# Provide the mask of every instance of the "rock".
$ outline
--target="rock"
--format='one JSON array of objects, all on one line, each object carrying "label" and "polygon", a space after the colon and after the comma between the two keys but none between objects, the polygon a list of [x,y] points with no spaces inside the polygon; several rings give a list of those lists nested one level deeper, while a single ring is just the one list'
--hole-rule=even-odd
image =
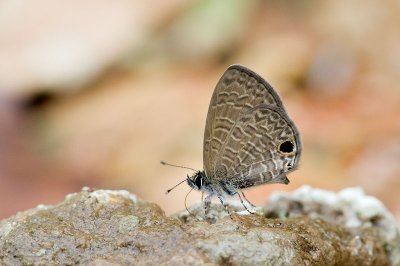
[{"label": "rock", "polygon": [[281,192],[272,194],[267,205],[265,207],[264,215],[269,218],[298,217],[311,217],[315,219],[322,219],[332,224],[340,225],[352,230],[369,230],[376,234],[381,243],[385,248],[385,252],[390,255],[390,260],[393,265],[400,265],[400,242],[399,229],[395,219],[380,201],[374,197],[366,195],[362,189],[358,187],[346,188],[336,193],[320,189],[312,188],[308,186],[304,186],[291,193],[283,193]]},{"label": "rock", "polygon": [[[299,205],[289,203],[301,192],[297,191],[292,194],[281,194],[281,200],[275,201],[280,195],[273,196],[268,208],[258,208],[255,215],[242,210],[241,203],[229,204],[231,218],[220,204],[212,204],[209,214],[211,223],[203,221],[204,213],[200,203],[187,210],[168,218],[156,204],[146,202],[125,191],[95,190],[84,188],[81,192],[68,195],[63,202],[55,206],[40,206],[0,221],[0,265],[73,265],[77,264],[86,265],[236,265],[325,265],[329,264],[344,265],[388,265],[397,263],[395,253],[399,251],[394,245],[399,243],[399,231],[394,222],[386,212],[378,223],[360,219],[358,224],[354,222],[349,225],[341,220],[332,219],[323,212],[298,211],[299,208],[287,207]],[[303,210],[313,209],[317,204],[311,199],[308,203],[300,201]],[[280,211],[272,207],[280,201],[287,203]],[[309,195],[315,190],[308,188]],[[341,192],[332,196],[340,197]],[[359,200],[363,197],[359,190]]]}]

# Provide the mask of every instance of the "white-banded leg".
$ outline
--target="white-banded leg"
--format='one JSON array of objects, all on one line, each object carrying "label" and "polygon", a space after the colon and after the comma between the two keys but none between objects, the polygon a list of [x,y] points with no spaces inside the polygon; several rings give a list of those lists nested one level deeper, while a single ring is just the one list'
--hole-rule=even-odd
[{"label": "white-banded leg", "polygon": [[245,200],[253,207],[255,208],[256,206],[247,199],[243,191],[240,190],[240,192]]},{"label": "white-banded leg", "polygon": [[211,204],[211,200],[213,195],[211,194],[210,194],[206,196],[204,200],[204,208],[205,218],[207,219],[208,214]]},{"label": "white-banded leg", "polygon": [[219,199],[221,203],[224,207],[226,211],[229,215],[231,219],[233,219],[230,211],[229,210],[227,205],[226,205],[222,196],[218,196]]},{"label": "white-banded leg", "polygon": [[[234,193],[238,195],[241,202],[241,203],[248,213],[249,212],[251,214],[255,214],[255,212],[250,211],[244,203],[243,199],[242,198],[238,192]],[[248,203],[248,201],[245,197],[242,191],[241,192],[242,194],[246,200]],[[255,206],[249,202],[251,206],[252,205],[254,208]]]}]

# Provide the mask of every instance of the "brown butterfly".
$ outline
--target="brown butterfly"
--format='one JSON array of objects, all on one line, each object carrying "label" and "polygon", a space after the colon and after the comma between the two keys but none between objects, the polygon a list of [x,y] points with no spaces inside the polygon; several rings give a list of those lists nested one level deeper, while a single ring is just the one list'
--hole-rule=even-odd
[{"label": "brown butterfly", "polygon": [[206,195],[205,202],[207,207],[212,199],[216,195],[229,213],[224,200],[225,196],[238,196],[246,210],[240,193],[245,197],[241,189],[264,184],[280,183],[288,184],[289,180],[286,175],[292,171],[298,166],[302,148],[299,133],[293,121],[289,118],[277,93],[264,79],[250,69],[240,65],[232,65],[224,73],[216,86],[209,106],[205,128],[203,150],[203,159],[204,171],[196,171],[192,176],[188,176],[186,180],[189,186],[193,189],[203,191]]}]

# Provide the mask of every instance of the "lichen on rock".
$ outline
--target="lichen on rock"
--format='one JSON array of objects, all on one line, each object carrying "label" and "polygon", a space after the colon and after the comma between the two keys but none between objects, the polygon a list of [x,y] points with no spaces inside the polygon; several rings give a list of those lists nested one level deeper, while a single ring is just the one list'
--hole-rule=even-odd
[{"label": "lichen on rock", "polygon": [[[243,212],[239,204],[230,204],[231,218],[220,204],[212,204],[210,212],[213,217],[213,223],[202,221],[203,209],[201,203],[190,207],[190,215],[186,210],[168,218],[156,204],[146,202],[125,191],[95,190],[84,188],[81,192],[68,195],[62,203],[54,206],[41,206],[15,215],[0,222],[0,265],[130,265],[261,265],[395,265],[399,262],[396,245],[399,241],[399,231],[394,221],[381,209],[377,208],[385,218],[366,219],[377,216],[373,213],[367,215],[362,210],[356,211],[358,204],[353,204],[354,211],[360,219],[358,224],[354,222],[347,224],[346,219],[350,212],[333,204],[329,205],[332,210],[328,210],[327,203],[317,203],[317,197],[301,200],[301,190],[288,194],[275,194],[266,208],[258,208],[256,215]],[[339,202],[332,199],[341,194],[330,194],[326,192],[332,203]],[[307,194],[311,196],[313,189],[308,188]],[[325,207],[318,212],[316,205]],[[338,211],[344,213],[335,218]],[[357,200],[364,199],[360,193]]]}]

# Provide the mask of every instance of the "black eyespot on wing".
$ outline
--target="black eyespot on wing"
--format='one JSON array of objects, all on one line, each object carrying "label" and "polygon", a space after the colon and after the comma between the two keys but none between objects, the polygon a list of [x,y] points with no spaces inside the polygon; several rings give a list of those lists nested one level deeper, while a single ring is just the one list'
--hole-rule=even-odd
[{"label": "black eyespot on wing", "polygon": [[294,146],[292,142],[288,140],[283,142],[279,145],[279,151],[283,153],[290,153],[294,151]]}]

